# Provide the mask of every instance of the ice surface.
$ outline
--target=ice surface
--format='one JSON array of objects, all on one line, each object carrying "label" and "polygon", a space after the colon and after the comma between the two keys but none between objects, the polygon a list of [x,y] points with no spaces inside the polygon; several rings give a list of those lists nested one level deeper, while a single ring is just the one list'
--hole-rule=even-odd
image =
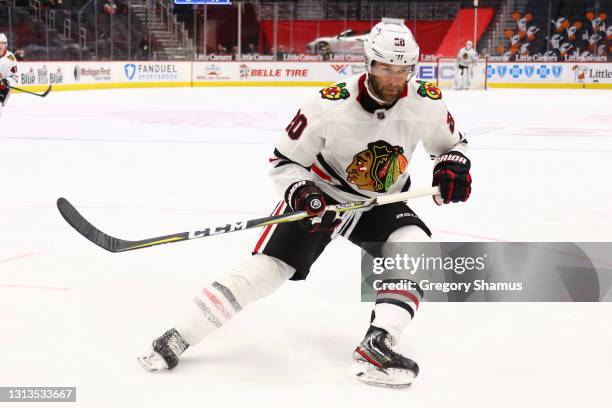
[{"label": "ice surface", "polygon": [[[222,275],[227,266],[248,256],[259,231],[249,231],[120,254],[108,254],[76,234],[60,217],[54,202],[60,195],[68,198],[95,224],[113,235],[132,240],[268,214],[278,198],[266,174],[273,141],[290,121],[309,88],[189,88],[66,92],[54,92],[44,99],[14,94],[0,119],[0,350],[0,385],[77,386],[78,407],[141,406],[279,406],[414,407],[606,406],[612,358],[611,304],[597,304],[423,304],[400,344],[400,351],[419,362],[422,372],[412,389],[405,391],[369,388],[345,376],[352,351],[367,327],[371,305],[359,303],[359,250],[343,240],[334,241],[314,267],[307,283],[289,283],[275,294],[252,305],[226,327],[187,352],[174,373],[149,374],[140,368],[135,357],[145,351],[151,340],[172,325],[180,309],[207,283]],[[427,198],[410,204],[441,240],[610,241],[612,237],[610,166],[612,162],[612,121],[609,92],[582,90],[495,90],[484,92],[445,92],[445,97],[458,125],[467,132],[472,152],[474,188],[469,203],[438,208]],[[432,163],[421,149],[411,160],[414,187],[430,184]]]}]

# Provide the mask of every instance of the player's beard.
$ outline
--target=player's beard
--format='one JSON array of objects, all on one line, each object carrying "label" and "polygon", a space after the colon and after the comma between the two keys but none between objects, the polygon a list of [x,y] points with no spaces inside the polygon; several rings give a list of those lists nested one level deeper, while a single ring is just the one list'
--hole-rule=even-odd
[{"label": "player's beard", "polygon": [[392,104],[396,102],[400,97],[401,93],[405,85],[407,84],[403,83],[399,86],[395,86],[388,84],[384,85],[378,80],[376,76],[370,74],[370,80],[369,82],[372,89],[371,89],[375,94],[375,96],[383,101],[387,104]]}]

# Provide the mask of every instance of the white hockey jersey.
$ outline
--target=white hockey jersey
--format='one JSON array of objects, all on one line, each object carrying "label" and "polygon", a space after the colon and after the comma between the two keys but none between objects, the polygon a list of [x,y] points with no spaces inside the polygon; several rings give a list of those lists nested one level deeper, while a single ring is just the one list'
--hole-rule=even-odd
[{"label": "white hockey jersey", "polygon": [[441,91],[430,83],[413,79],[408,82],[399,100],[393,106],[385,108],[377,104],[367,91],[367,73],[323,89],[306,100],[276,144],[270,174],[279,193],[283,196],[290,185],[298,180],[312,180],[327,194],[340,203],[405,191],[410,188],[411,157],[418,143],[422,142],[425,149],[433,158],[452,150],[466,154],[467,147],[462,135],[455,127],[455,122],[442,100]]},{"label": "white hockey jersey", "polygon": [[472,48],[468,50],[464,46],[459,52],[457,56],[457,62],[459,65],[468,67],[476,63],[478,59],[478,55],[476,51]]},{"label": "white hockey jersey", "polygon": [[0,56],[0,78],[6,78],[11,86],[16,86],[18,82],[17,65],[17,61],[16,57],[12,53],[7,50],[3,56]]}]

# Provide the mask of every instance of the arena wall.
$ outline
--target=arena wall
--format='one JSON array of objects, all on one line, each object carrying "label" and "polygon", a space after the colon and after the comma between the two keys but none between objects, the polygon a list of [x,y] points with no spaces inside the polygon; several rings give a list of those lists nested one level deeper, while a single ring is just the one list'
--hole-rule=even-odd
[{"label": "arena wall", "polygon": [[[178,62],[124,61],[100,62],[78,61],[58,62],[20,62],[19,67],[19,86],[32,91],[39,91],[51,84],[56,91],[67,90],[156,87],[242,86],[322,86],[339,81],[349,76],[364,72],[366,66],[361,62],[260,62],[182,61]],[[612,63],[574,62],[493,62],[487,64],[488,88],[601,88],[612,89]],[[418,67],[418,78],[435,83],[437,66],[436,62],[421,62]],[[440,75],[453,76],[453,69]]]}]

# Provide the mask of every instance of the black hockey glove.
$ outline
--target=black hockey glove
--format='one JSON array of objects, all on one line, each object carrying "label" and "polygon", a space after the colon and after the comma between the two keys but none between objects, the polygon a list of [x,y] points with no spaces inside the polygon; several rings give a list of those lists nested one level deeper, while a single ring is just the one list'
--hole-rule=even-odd
[{"label": "black hockey glove", "polygon": [[441,196],[434,196],[434,200],[438,205],[447,204],[451,202],[462,202],[467,200],[470,196],[472,179],[470,173],[471,164],[469,159],[459,152],[452,151],[439,156],[433,171],[433,179],[432,186],[440,186]]},{"label": "black hockey glove", "polygon": [[4,78],[0,79],[0,89],[4,89],[8,88],[9,84],[8,79]]},{"label": "black hockey glove", "polygon": [[285,200],[293,211],[305,211],[312,217],[298,221],[303,228],[310,232],[325,231],[331,231],[340,224],[339,214],[334,211],[326,210],[326,202],[322,191],[311,181],[304,180],[296,182],[289,186],[285,194]]}]

